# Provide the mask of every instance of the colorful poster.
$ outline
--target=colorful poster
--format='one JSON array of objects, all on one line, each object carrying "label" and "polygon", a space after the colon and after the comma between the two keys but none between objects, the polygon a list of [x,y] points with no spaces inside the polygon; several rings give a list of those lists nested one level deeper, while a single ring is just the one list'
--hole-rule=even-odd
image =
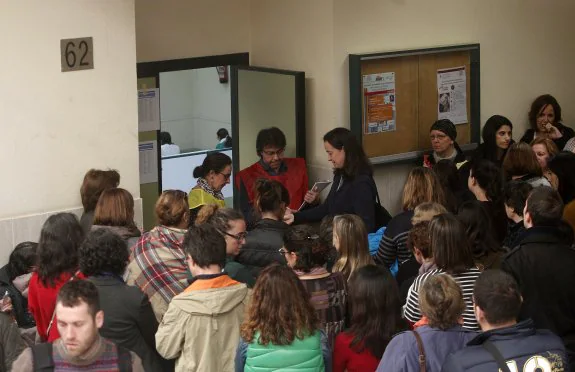
[{"label": "colorful poster", "polygon": [[467,104],[466,75],[465,66],[446,69],[437,70],[438,107],[438,119],[449,119],[455,124],[463,124],[468,122],[467,113]]},{"label": "colorful poster", "polygon": [[372,74],[363,76],[364,108],[364,133],[368,135],[383,132],[396,131],[396,107],[395,84],[395,72],[384,73]]}]

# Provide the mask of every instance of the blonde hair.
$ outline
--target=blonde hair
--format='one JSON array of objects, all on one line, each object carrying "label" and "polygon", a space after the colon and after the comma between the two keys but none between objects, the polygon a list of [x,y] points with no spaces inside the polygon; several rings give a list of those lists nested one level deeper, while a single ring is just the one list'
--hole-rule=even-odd
[{"label": "blonde hair", "polygon": [[339,243],[338,253],[339,257],[332,269],[333,272],[342,272],[346,279],[349,279],[353,272],[362,267],[374,263],[369,252],[366,227],[362,219],[356,215],[346,214],[334,217],[333,233],[337,236]]},{"label": "blonde hair", "polygon": [[441,204],[445,204],[445,198],[443,189],[436,174],[431,169],[423,167],[416,167],[410,171],[406,182],[403,189],[402,200],[402,208],[405,210],[412,210],[420,204],[426,202],[435,202]]},{"label": "blonde hair", "polygon": [[424,202],[415,207],[414,212],[412,219],[412,226],[420,222],[426,221],[430,221],[434,217],[439,214],[448,213],[447,209],[442,205],[438,203],[434,202]]}]

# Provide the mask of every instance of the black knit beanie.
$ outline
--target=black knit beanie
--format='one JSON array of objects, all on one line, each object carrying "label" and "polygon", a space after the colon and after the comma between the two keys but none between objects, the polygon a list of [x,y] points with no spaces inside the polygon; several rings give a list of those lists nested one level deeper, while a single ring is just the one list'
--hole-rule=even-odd
[{"label": "black knit beanie", "polygon": [[455,126],[451,120],[447,119],[442,119],[437,121],[431,126],[430,131],[436,130],[440,131],[444,133],[451,138],[451,140],[455,141],[457,136],[457,131]]}]

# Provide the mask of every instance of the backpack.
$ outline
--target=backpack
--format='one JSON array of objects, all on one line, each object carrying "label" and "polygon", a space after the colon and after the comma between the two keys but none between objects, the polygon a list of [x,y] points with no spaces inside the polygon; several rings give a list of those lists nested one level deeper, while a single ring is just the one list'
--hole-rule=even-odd
[{"label": "backpack", "polygon": [[[33,357],[33,366],[35,372],[53,372],[55,367],[52,353],[53,349],[52,343],[42,343],[33,346],[31,349]],[[116,344],[118,355],[118,367],[120,372],[132,372],[132,357],[129,350],[122,347]]]}]

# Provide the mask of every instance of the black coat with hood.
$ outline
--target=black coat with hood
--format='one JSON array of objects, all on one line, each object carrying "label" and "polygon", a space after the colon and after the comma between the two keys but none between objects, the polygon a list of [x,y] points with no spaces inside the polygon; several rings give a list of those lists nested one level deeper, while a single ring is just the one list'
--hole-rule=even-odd
[{"label": "black coat with hood", "polygon": [[8,264],[0,269],[0,297],[4,296],[7,292],[11,299],[13,308],[13,314],[20,328],[31,328],[37,326],[32,315],[29,311],[27,298],[15,287],[11,279],[10,270]]}]

